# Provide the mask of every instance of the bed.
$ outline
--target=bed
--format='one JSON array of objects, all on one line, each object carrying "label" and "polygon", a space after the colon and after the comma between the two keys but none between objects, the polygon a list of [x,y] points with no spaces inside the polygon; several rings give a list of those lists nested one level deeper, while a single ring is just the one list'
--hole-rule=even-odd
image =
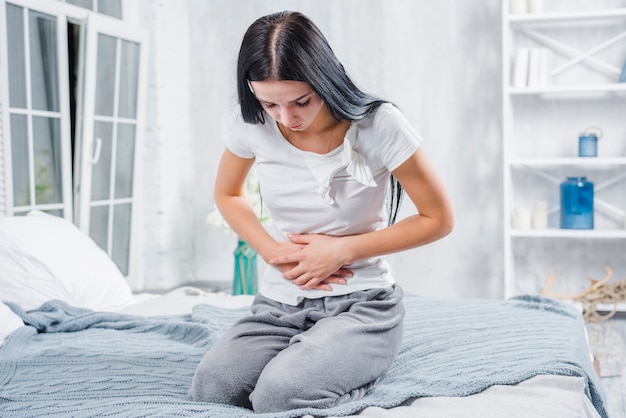
[{"label": "bed", "polygon": [[[72,416],[167,417],[236,417],[259,416],[245,409],[191,401],[188,392],[193,372],[206,350],[236,319],[246,314],[253,297],[211,293],[191,287],[182,287],[163,295],[134,295],[104,253],[70,223],[40,212],[20,218],[0,218],[0,389],[0,417]],[[275,417],[342,416],[380,418],[415,417],[607,417],[603,391],[589,356],[582,317],[575,308],[548,298],[527,295],[505,300],[450,300],[425,298],[409,294],[406,298],[405,335],[401,352],[389,371],[360,400],[325,410],[296,410],[270,416]],[[53,244],[63,237],[63,249]]]}]

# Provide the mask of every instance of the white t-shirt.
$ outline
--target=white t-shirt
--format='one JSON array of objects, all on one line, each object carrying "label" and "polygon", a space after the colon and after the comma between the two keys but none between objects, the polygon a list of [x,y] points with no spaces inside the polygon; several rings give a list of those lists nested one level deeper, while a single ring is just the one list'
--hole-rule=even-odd
[{"label": "white t-shirt", "polygon": [[[352,122],[342,145],[326,154],[318,154],[298,149],[284,138],[273,119],[266,114],[266,124],[244,124],[240,134],[230,138],[225,144],[231,152],[243,158],[254,158],[263,201],[269,210],[273,225],[272,236],[278,241],[287,241],[287,235],[307,233],[340,236],[360,234],[385,228],[388,220],[387,203],[390,173],[410,157],[421,144],[422,140],[399,110],[391,104],[383,104],[371,115],[362,120]],[[311,290],[300,290],[298,286],[283,278],[281,271],[269,265],[266,269],[260,285],[260,293],[269,298],[285,304],[296,305],[304,298],[316,298],[347,294],[357,291],[390,286],[395,282],[383,256],[357,261],[348,267],[354,273],[345,286],[331,284],[333,291]]]}]

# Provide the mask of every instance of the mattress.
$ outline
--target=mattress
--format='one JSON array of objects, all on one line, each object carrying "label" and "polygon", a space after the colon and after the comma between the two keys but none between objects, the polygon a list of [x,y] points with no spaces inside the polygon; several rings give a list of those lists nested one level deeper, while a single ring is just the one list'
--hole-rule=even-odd
[{"label": "mattress", "polygon": [[[545,417],[576,418],[600,418],[601,416],[585,393],[586,378],[579,376],[547,375],[537,375],[512,385],[493,385],[478,393],[466,396],[428,396],[411,398],[400,405],[386,408],[380,407],[367,407],[357,414],[347,415],[347,417],[372,418],[450,418],[457,417],[480,418],[505,416],[511,418]],[[120,312],[137,315],[148,316],[191,314],[195,305],[203,304],[230,309],[242,309],[252,304],[253,296],[245,295],[234,296],[223,293],[207,292],[195,287],[184,286],[162,295],[144,294],[138,296],[137,303],[125,308]]]}]

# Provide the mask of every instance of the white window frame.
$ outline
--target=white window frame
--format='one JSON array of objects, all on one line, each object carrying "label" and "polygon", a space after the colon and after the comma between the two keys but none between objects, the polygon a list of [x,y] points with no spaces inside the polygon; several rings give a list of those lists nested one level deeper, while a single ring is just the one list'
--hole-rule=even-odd
[{"label": "white window frame", "polygon": [[[0,7],[0,25],[2,32],[0,39],[0,49],[2,64],[2,104],[3,132],[5,163],[6,192],[7,216],[14,216],[16,212],[23,212],[34,209],[45,210],[62,209],[64,218],[71,221],[73,217],[71,190],[71,174],[70,123],[69,90],[67,46],[67,23],[68,16],[60,3],[38,0],[13,0],[1,2]],[[26,81],[26,95],[27,109],[10,108],[9,98],[8,54],[8,48],[6,36],[6,3],[41,12],[56,17],[57,35],[59,102],[59,112],[40,111],[31,109],[30,62],[26,67],[27,72]],[[29,204],[24,206],[14,207],[14,201],[12,176],[13,170],[11,140],[11,114],[21,114],[29,116],[59,116],[60,123],[62,170],[62,204]],[[34,198],[34,177],[30,176],[30,193]],[[29,117],[29,140],[32,141],[32,123]],[[29,46],[27,41],[25,56],[29,60]],[[29,159],[32,165],[32,142],[31,142]],[[27,12],[24,19],[28,19]],[[27,23],[24,28],[29,28]]]},{"label": "white window frame", "polygon": [[[75,221],[83,231],[89,233],[90,221],[92,167],[91,162],[96,151],[94,133],[95,85],[98,35],[103,34],[139,43],[140,51],[137,102],[137,116],[133,121],[136,127],[135,134],[135,145],[133,187],[132,197],[127,199],[110,199],[103,203],[109,204],[118,203],[122,200],[132,203],[128,280],[133,288],[141,288],[143,284],[141,270],[141,263],[138,263],[139,245],[141,238],[140,220],[141,216],[141,196],[142,150],[145,122],[145,89],[147,73],[147,35],[145,31],[138,29],[106,16],[91,14],[83,28],[80,58],[86,61],[78,66],[86,70],[79,75],[77,95],[76,150],[77,161],[75,166],[78,171],[75,184],[76,216]],[[105,249],[110,256],[112,252],[112,222],[108,229],[108,247]],[[124,122],[124,118],[112,117],[111,121]],[[117,108],[117,95],[114,102]],[[119,47],[118,49],[118,68],[119,66]],[[117,76],[115,82],[120,82]]]},{"label": "white window frame", "polygon": [[[141,44],[135,139],[135,160],[133,176],[133,189],[129,257],[129,270],[126,277],[133,288],[141,288],[143,281],[141,266],[138,259],[141,252],[141,193],[140,180],[142,172],[141,161],[145,122],[145,91],[147,72],[147,33],[121,20],[73,5],[55,0],[0,0],[0,86],[2,140],[4,147],[4,178],[0,175],[0,181],[5,181],[6,203],[6,214],[13,217],[15,213],[34,209],[45,210],[62,209],[64,218],[77,224],[85,233],[89,234],[89,207],[80,207],[89,199],[91,183],[90,170],[84,169],[82,160],[87,154],[81,151],[84,125],[93,127],[93,119],[83,118],[83,111],[94,98],[95,92],[81,86],[89,86],[89,77],[95,77],[95,54],[85,48],[94,48],[88,37],[97,37],[98,32],[135,41]],[[57,19],[57,41],[60,112],[52,112],[61,119],[62,197],[62,204],[37,204],[14,208],[10,113],[32,114],[46,116],[52,113],[9,108],[8,51],[6,36],[6,2],[53,16]],[[75,145],[75,184],[72,186],[71,133],[69,93],[68,42],[67,22],[75,22],[82,27],[79,70],[84,80],[77,88],[76,130]],[[128,8],[127,2],[122,1],[122,11],[126,16]],[[30,90],[27,86],[27,107],[30,107]],[[26,59],[31,58],[26,49]],[[26,76],[28,85],[31,77]],[[84,175],[90,178],[80,178]]]}]

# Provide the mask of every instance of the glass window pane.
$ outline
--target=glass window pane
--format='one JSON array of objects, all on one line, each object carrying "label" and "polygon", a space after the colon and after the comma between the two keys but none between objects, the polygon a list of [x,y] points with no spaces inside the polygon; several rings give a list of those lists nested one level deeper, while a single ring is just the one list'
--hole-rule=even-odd
[{"label": "glass window pane", "polygon": [[129,202],[128,204],[119,204],[114,206],[112,249],[112,258],[124,276],[128,275],[130,244],[131,212],[132,206]]},{"label": "glass window pane", "polygon": [[139,61],[140,45],[134,42],[122,41],[120,73],[119,100],[118,113],[119,117],[132,118],[136,118],[137,96],[137,91],[139,71]]},{"label": "glass window pane", "polygon": [[7,3],[6,5],[8,60],[9,90],[9,106],[16,108],[26,108],[26,77],[25,54],[24,26],[23,21],[23,8]]},{"label": "glass window pane", "polygon": [[122,7],[121,0],[98,0],[98,12],[106,15],[120,19],[122,18]]},{"label": "glass window pane", "polygon": [[63,218],[63,209],[54,209],[44,210],[38,209],[41,210],[43,212],[48,213],[48,214],[62,218]]},{"label": "glass window pane", "polygon": [[112,157],[112,140],[113,124],[109,122],[95,122],[94,129],[94,137],[96,141],[101,140],[101,150],[99,160],[92,167],[92,182],[91,201],[110,199],[110,184]]},{"label": "glass window pane", "polygon": [[30,50],[31,70],[32,109],[40,110],[59,111],[59,87],[57,46],[56,20],[54,17],[30,10],[29,15]]},{"label": "glass window pane", "polygon": [[106,35],[98,34],[98,41],[97,62],[96,79],[96,90],[95,115],[113,116],[114,97],[115,85],[116,55],[117,39]]},{"label": "glass window pane", "polygon": [[106,206],[95,206],[91,208],[90,215],[89,235],[102,250],[107,251],[108,241],[109,208],[107,204]]},{"label": "glass window pane", "polygon": [[120,123],[117,129],[117,148],[115,174],[115,198],[133,197],[133,171],[135,167],[135,125]]},{"label": "glass window pane", "polygon": [[55,209],[57,210],[51,209],[53,210],[45,210],[44,212],[57,217],[63,218],[63,210],[61,209]]},{"label": "glass window pane", "polygon": [[27,117],[24,115],[17,115],[13,114],[10,118],[11,130],[11,143],[12,165],[14,206],[24,206],[31,204],[30,193],[29,147],[28,142],[28,134]]},{"label": "glass window pane", "polygon": [[67,3],[73,4],[80,7],[91,10],[94,10],[94,5],[93,0],[66,0]]},{"label": "glass window pane", "polygon": [[36,204],[54,203],[62,203],[62,160],[61,153],[60,120],[56,118],[37,117],[33,117],[34,170],[35,186],[35,200]]},{"label": "glass window pane", "polygon": [[118,124],[118,133],[116,155],[115,190],[115,198],[121,198],[132,197],[133,176],[135,144],[135,126],[131,124]]}]

